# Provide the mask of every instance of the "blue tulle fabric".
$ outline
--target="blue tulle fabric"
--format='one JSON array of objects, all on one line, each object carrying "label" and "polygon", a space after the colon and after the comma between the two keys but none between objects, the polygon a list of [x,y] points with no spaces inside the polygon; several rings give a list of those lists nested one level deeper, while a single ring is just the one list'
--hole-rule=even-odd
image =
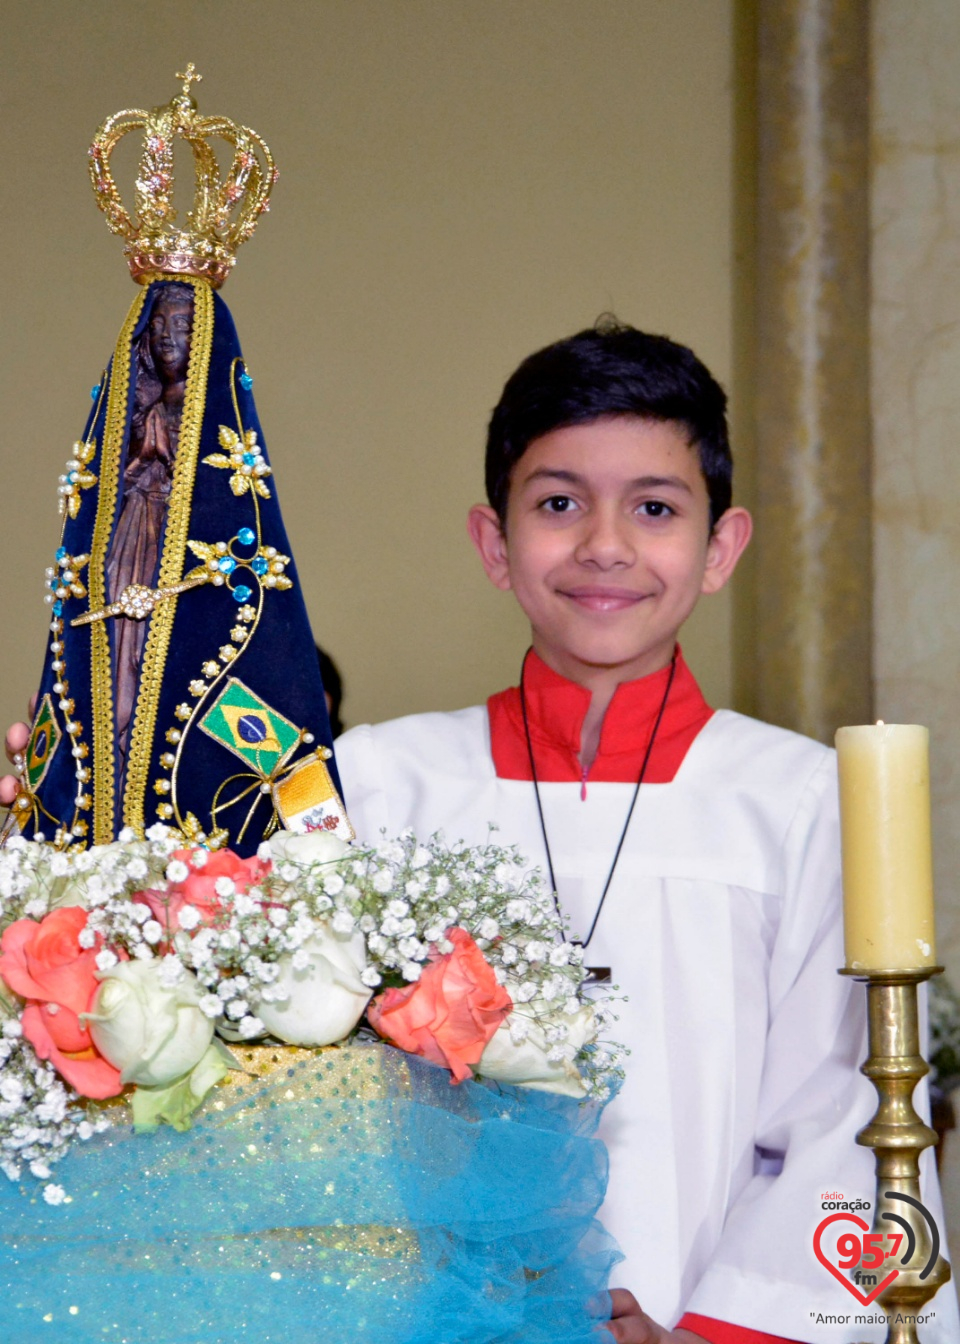
[{"label": "blue tulle fabric", "polygon": [[4,1344],[100,1344],[344,1344],[597,1344],[597,1321],[609,1315],[608,1276],[620,1253],[594,1218],[607,1186],[607,1152],[594,1135],[601,1107],[555,1095],[473,1082],[451,1087],[447,1072],[384,1045],[370,1044],[293,1055],[277,1050],[259,1076],[218,1090],[191,1131],[139,1135],[118,1126],[77,1146],[55,1171],[70,1200],[50,1207],[35,1187],[0,1181],[0,1336]]}]

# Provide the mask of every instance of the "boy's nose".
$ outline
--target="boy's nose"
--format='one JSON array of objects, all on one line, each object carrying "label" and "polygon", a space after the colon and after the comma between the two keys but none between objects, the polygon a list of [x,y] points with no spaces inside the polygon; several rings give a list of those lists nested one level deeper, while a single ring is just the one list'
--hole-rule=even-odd
[{"label": "boy's nose", "polygon": [[618,513],[599,511],[589,518],[576,549],[576,558],[580,563],[593,565],[601,569],[630,566],[636,558],[629,523]]}]

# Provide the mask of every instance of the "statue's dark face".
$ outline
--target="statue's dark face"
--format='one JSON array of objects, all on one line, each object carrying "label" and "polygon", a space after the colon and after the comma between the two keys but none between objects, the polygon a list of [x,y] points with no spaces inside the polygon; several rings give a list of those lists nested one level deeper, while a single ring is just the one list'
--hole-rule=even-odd
[{"label": "statue's dark face", "polygon": [[161,297],[156,303],[149,325],[150,350],[160,379],[165,384],[181,383],[186,377],[189,358],[192,326],[192,303],[178,298],[165,299]]}]

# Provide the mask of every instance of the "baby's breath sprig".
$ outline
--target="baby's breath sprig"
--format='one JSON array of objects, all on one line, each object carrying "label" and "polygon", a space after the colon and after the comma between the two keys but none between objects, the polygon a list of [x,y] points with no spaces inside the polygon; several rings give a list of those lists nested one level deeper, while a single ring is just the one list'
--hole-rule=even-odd
[{"label": "baby's breath sprig", "polygon": [[166,826],[152,826],[145,840],[137,840],[132,830],[123,829],[117,842],[84,850],[60,850],[51,845],[14,836],[0,850],[0,931],[22,917],[37,919],[62,906],[78,906],[106,912],[100,922],[112,930],[117,919],[122,923],[128,899],[133,893],[155,884],[163,885],[170,854],[181,842]]},{"label": "baby's breath sprig", "polygon": [[[299,909],[311,920],[328,920],[337,933],[363,932],[369,961],[362,978],[373,991],[416,982],[430,957],[453,950],[446,933],[453,927],[463,928],[473,937],[514,1001],[509,1033],[518,1046],[533,1029],[542,1034],[555,1063],[564,1058],[577,1063],[589,1095],[604,1099],[623,1076],[623,1049],[597,1041],[577,1046],[577,1028],[587,1002],[582,948],[565,939],[565,928],[541,875],[524,861],[518,850],[489,843],[483,846],[447,845],[437,835],[423,842],[408,830],[371,848],[357,848],[335,861],[282,862],[264,882],[264,888],[279,905]],[[593,1024],[604,1031],[613,1018],[610,998],[591,996]]]},{"label": "baby's breath sprig", "polygon": [[[415,985],[427,963],[454,951],[449,934],[458,927],[471,935],[513,1002],[507,1025],[513,1047],[531,1039],[552,1065],[579,1075],[587,1095],[604,1100],[623,1076],[621,1047],[599,1040],[613,1019],[612,998],[586,994],[582,948],[569,940],[544,881],[513,849],[418,840],[410,831],[367,848],[318,839],[288,858],[289,846],[262,845],[257,864],[231,858],[233,876],[207,876],[204,900],[197,900],[194,882],[215,859],[204,847],[183,848],[183,838],[159,823],[142,840],[126,829],[114,844],[64,852],[50,844],[13,837],[0,852],[0,931],[21,919],[41,920],[59,907],[82,906],[88,916],[77,937],[82,948],[96,949],[96,969],[105,975],[125,959],[158,963],[160,984],[166,991],[194,978],[200,987],[198,1007],[228,1040],[252,1040],[265,1035],[266,1005],[284,1005],[290,994],[283,967],[296,972],[309,966],[317,937],[358,939],[364,949],[360,982],[372,993]],[[88,1137],[110,1123],[64,1082],[23,1037],[19,1018],[24,1005],[0,985],[0,1171],[16,1181],[26,1172],[43,1181],[74,1139]],[[59,1186],[47,1184],[43,1197],[53,1204],[68,1197]]]},{"label": "baby's breath sprig", "polygon": [[43,1197],[49,1204],[58,1204],[69,1198],[61,1186],[50,1181],[53,1166],[66,1154],[73,1140],[86,1140],[110,1125],[108,1120],[88,1114],[76,1092],[63,1082],[52,1067],[38,1058],[31,1045],[24,1038],[13,1002],[0,992],[0,1171],[12,1181],[19,1181],[26,1173],[43,1182]]}]

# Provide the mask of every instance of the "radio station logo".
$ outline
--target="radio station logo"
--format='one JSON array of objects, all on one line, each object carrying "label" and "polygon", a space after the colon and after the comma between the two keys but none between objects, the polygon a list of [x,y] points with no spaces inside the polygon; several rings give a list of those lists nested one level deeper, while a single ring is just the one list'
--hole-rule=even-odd
[{"label": "radio station logo", "polygon": [[[813,1236],[813,1250],[821,1264],[864,1306],[869,1305],[898,1277],[901,1269],[909,1265],[916,1250],[916,1234],[908,1218],[890,1208],[882,1212],[879,1221],[889,1223],[890,1231],[873,1231],[857,1210],[869,1211],[872,1203],[860,1199],[846,1200],[839,1191],[826,1191],[821,1197],[821,1209],[832,1210],[818,1225]],[[913,1196],[889,1189],[883,1196],[885,1201],[909,1205],[920,1213],[930,1230],[931,1252],[918,1277],[922,1281],[930,1274],[937,1262],[940,1248],[940,1235],[936,1222],[926,1207]],[[837,1224],[851,1224],[837,1236]],[[829,1233],[824,1245],[824,1233]]]}]

